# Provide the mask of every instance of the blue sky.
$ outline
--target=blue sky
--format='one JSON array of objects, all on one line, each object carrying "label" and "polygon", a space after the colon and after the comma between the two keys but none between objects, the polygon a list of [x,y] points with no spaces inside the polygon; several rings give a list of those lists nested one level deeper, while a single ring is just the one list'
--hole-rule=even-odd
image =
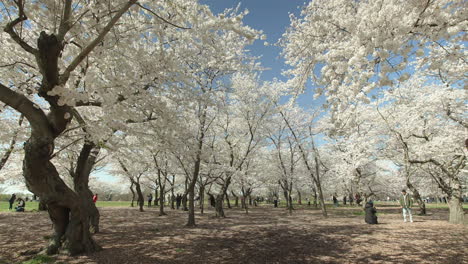
[{"label": "blue sky", "polygon": [[[300,9],[304,4],[304,0],[246,0],[242,1],[236,0],[200,0],[200,3],[208,5],[215,14],[222,12],[227,8],[234,8],[240,3],[241,10],[249,9],[249,13],[244,19],[244,24],[248,25],[253,28],[259,30],[263,30],[267,37],[266,41],[272,44],[276,43],[290,24],[289,16],[290,12],[296,14],[300,13]],[[260,60],[263,66],[271,69],[264,72],[261,77],[265,80],[271,80],[275,77],[279,79],[284,80],[281,74],[282,69],[285,69],[284,60],[280,57],[281,48],[273,46],[265,46],[263,40],[258,40],[249,48],[254,56],[261,56]]]},{"label": "blue sky", "polygon": [[[257,40],[252,46],[248,47],[252,55],[258,57],[263,67],[268,68],[261,75],[262,79],[266,81],[270,81],[276,78],[285,82],[286,77],[282,76],[282,71],[288,67],[285,63],[281,55],[281,48],[273,45],[264,46],[265,41],[271,44],[275,44],[290,25],[290,21],[289,14],[299,15],[302,7],[305,5],[305,0],[246,0],[242,1],[238,0],[200,0],[200,3],[208,5],[215,14],[222,12],[227,8],[235,8],[239,3],[241,10],[249,9],[249,13],[244,19],[244,24],[248,25],[253,28],[258,30],[262,30],[267,37],[267,40]],[[310,82],[304,94],[299,97],[297,101],[300,106],[304,108],[308,108],[318,103],[324,103],[323,98],[317,102],[313,103],[313,97],[312,86]]]}]

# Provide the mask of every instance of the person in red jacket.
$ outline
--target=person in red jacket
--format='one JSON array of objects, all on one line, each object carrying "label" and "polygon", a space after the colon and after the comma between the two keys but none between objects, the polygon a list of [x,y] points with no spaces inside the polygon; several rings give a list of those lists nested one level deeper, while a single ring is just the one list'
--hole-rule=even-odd
[{"label": "person in red jacket", "polygon": [[96,203],[96,202],[98,199],[98,194],[94,194],[92,198],[94,203]]}]

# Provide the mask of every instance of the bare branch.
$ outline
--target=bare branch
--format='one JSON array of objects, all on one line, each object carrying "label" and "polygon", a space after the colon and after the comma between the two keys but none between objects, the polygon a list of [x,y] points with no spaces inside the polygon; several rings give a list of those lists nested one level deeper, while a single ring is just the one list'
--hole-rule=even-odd
[{"label": "bare branch", "polygon": [[150,9],[149,9],[138,3],[137,4],[138,6],[143,9],[149,12],[159,19],[166,23],[178,28],[183,29],[192,29],[189,27],[185,27],[177,25],[167,20],[160,16]]},{"label": "bare branch", "polygon": [[14,2],[17,4],[18,8],[18,18],[10,22],[5,26],[4,31],[5,32],[9,34],[14,41],[18,44],[26,51],[34,55],[38,55],[38,50],[34,48],[27,43],[15,32],[14,27],[18,24],[28,19],[24,12],[24,5],[23,0],[18,0]]}]

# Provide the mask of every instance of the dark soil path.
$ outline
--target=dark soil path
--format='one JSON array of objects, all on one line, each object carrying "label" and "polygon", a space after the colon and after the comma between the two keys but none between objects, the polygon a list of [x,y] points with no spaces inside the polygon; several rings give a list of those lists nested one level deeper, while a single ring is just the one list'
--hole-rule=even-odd
[{"label": "dark soil path", "polygon": [[[250,210],[248,215],[238,209],[226,210],[227,219],[214,219],[212,210],[197,217],[198,227],[190,229],[184,227],[187,212],[168,210],[168,216],[157,217],[158,210],[152,208],[140,214],[136,208],[100,208],[101,214],[102,233],[95,235],[97,242],[104,247],[103,251],[91,255],[72,258],[65,256],[56,256],[56,263],[96,263],[100,264],[175,263],[380,263],[457,264],[468,263],[468,227],[447,224],[447,210],[431,209],[428,216],[415,216],[415,223],[403,223],[399,210],[392,207],[379,208],[379,225],[365,225],[359,208],[345,208],[331,209],[329,219],[323,219],[317,210],[296,209],[291,217],[283,208],[258,207]],[[46,213],[0,213],[0,263],[19,263],[32,257],[23,252],[38,250],[46,245],[45,237],[51,233],[51,224]]]}]

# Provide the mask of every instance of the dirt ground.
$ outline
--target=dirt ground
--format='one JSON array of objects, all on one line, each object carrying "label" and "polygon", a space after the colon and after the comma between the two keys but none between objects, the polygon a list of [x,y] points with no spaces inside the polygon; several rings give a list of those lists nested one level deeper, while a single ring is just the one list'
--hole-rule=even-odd
[{"label": "dirt ground", "polygon": [[[95,235],[95,239],[105,250],[86,256],[69,257],[62,255],[55,257],[57,263],[115,264],[158,263],[397,263],[445,263],[457,264],[468,263],[468,227],[447,224],[447,211],[442,209],[431,209],[428,216],[414,216],[414,223],[403,223],[399,210],[394,207],[378,208],[379,216],[379,225],[366,225],[358,208],[349,208],[329,209],[330,217],[326,219],[321,217],[320,211],[308,209],[296,209],[291,217],[284,208],[273,208],[265,206],[251,209],[248,215],[239,209],[226,210],[227,218],[223,219],[213,218],[214,212],[208,211],[203,215],[197,215],[198,226],[194,228],[185,228],[186,212],[167,210],[168,215],[159,217],[157,210],[152,208],[141,213],[135,208],[101,208],[101,233]],[[0,213],[0,263],[20,263],[33,257],[24,252],[37,250],[46,245],[46,236],[51,234],[51,224],[46,213],[5,213]]]}]

